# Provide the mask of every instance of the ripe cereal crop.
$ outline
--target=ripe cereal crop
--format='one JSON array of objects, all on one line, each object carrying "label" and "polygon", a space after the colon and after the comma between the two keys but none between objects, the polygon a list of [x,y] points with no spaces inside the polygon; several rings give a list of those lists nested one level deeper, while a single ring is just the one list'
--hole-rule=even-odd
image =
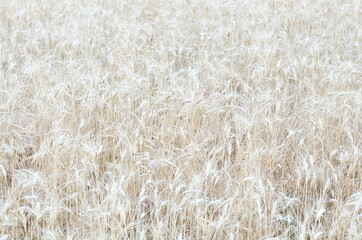
[{"label": "ripe cereal crop", "polygon": [[258,0],[197,0],[193,1],[137,0],[0,0],[0,239],[176,239],[180,240],[301,239],[359,239],[362,235],[362,194],[361,131],[362,127],[361,36],[361,2],[356,0],[308,0],[304,1]]}]

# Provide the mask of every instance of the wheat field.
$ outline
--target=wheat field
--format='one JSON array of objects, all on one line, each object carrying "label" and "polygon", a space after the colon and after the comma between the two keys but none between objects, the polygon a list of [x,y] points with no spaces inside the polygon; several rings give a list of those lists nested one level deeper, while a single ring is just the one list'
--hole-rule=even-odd
[{"label": "wheat field", "polygon": [[362,19],[360,0],[269,1],[253,0],[240,1],[202,0],[189,1],[142,0],[76,0],[72,1],[38,0],[0,0],[0,239],[226,239],[362,239],[362,194],[361,131],[362,127],[361,32]]}]

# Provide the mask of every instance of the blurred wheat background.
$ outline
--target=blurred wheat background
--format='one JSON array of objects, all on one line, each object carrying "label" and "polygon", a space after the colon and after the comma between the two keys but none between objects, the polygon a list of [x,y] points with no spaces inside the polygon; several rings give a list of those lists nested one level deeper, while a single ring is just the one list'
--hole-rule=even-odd
[{"label": "blurred wheat background", "polygon": [[341,1],[281,1],[276,0],[224,1],[219,0],[175,1],[124,1],[108,0],[102,1],[0,0],[0,239],[288,239],[360,239],[362,233],[361,132],[362,125],[361,38],[361,7],[359,0]]}]

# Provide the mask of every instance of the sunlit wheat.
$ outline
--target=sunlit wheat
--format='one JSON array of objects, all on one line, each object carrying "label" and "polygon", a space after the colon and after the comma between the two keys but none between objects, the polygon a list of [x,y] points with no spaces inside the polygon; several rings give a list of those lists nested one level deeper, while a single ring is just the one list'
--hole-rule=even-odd
[{"label": "sunlit wheat", "polygon": [[207,0],[185,1],[107,0],[101,1],[1,0],[0,8],[0,239],[287,239],[358,239],[362,236],[361,129],[362,92],[361,71],[361,15],[360,2],[356,0],[306,1],[231,1]]}]

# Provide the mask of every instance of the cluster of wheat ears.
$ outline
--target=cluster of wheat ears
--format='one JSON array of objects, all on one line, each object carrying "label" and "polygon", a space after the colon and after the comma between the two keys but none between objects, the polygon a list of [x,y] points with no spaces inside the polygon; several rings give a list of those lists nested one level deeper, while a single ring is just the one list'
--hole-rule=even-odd
[{"label": "cluster of wheat ears", "polygon": [[362,232],[362,195],[361,130],[362,126],[361,35],[361,9],[359,0],[332,1],[252,0],[248,1],[220,0],[173,1],[159,0],[68,0],[0,0],[0,239],[237,239],[360,239]]}]

